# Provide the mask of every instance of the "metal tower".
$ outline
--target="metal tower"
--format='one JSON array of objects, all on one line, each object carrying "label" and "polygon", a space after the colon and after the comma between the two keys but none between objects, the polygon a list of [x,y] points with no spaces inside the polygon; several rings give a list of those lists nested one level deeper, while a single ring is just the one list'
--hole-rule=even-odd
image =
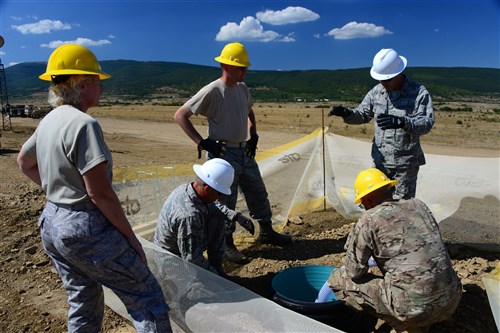
[{"label": "metal tower", "polygon": [[[8,99],[8,95],[6,81],[4,65],[2,63],[0,57],[0,105],[2,117],[2,130],[12,130],[12,127],[10,117],[10,105]],[[4,44],[4,40],[2,36],[0,36],[0,49]]]}]

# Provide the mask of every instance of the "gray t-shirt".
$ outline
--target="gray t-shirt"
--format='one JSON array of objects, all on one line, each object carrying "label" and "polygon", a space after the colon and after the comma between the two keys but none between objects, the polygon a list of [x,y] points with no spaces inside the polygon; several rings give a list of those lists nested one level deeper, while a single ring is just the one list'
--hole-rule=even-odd
[{"label": "gray t-shirt", "polygon": [[220,140],[230,142],[242,142],[247,140],[248,134],[248,115],[253,103],[249,90],[244,82],[240,82],[234,87],[228,87],[220,78],[205,86],[189,100],[184,105],[188,107],[196,115],[201,115],[206,117],[208,121],[208,138],[215,140]]},{"label": "gray t-shirt", "polygon": [[58,204],[74,204],[88,199],[88,197],[82,175],[100,163],[107,162],[108,179],[112,182],[112,156],[105,142],[101,128],[95,119],[83,112],[69,105],[63,105],[55,109],[42,119],[35,132],[25,143],[22,148],[26,153],[36,157],[43,188],[49,201]]}]

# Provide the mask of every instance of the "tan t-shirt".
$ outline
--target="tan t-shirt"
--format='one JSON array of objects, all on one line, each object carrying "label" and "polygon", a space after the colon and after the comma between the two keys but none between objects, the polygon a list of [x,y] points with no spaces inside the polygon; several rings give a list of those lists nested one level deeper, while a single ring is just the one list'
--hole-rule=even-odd
[{"label": "tan t-shirt", "polygon": [[234,87],[228,87],[221,79],[217,79],[204,87],[183,105],[188,106],[195,115],[201,115],[206,117],[208,121],[208,138],[215,140],[220,140],[230,142],[242,142],[247,140],[248,136],[248,115],[253,103],[249,90],[244,82],[240,82]]}]

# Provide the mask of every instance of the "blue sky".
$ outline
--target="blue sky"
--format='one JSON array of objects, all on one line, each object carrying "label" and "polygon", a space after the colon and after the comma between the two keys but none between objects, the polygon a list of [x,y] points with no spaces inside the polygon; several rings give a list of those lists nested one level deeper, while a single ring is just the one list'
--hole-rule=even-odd
[{"label": "blue sky", "polygon": [[102,60],[125,59],[143,61],[167,61],[216,66],[215,58],[227,42],[239,41],[247,47],[253,70],[340,69],[370,67],[374,55],[382,48],[393,48],[408,59],[408,66],[481,67],[500,68],[500,0],[396,0],[264,1],[200,1],[170,1],[166,0],[148,1],[72,0],[46,1],[0,0],[0,34],[6,41],[0,52],[0,58],[5,67],[24,62],[46,61],[54,48],[63,43],[74,42],[87,46]]}]

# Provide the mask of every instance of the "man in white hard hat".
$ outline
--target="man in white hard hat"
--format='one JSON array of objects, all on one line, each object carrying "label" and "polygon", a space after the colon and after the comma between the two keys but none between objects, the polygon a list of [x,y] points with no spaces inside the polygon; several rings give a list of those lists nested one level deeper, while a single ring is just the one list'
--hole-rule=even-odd
[{"label": "man in white hard hat", "polygon": [[[243,81],[250,63],[248,59],[248,54],[244,46],[239,43],[229,43],[223,49],[220,55],[214,59],[221,64],[222,76],[204,87],[181,107],[176,112],[174,118],[189,137],[197,144],[200,158],[200,151],[206,150],[208,159],[218,157],[227,161],[235,168],[235,176],[231,188],[231,193],[223,201],[230,209],[235,209],[237,200],[238,188],[243,192],[251,217],[258,221],[260,227],[258,240],[262,243],[267,243],[282,246],[291,243],[291,237],[277,232],[272,228],[272,214],[267,191],[255,159],[258,139],[255,116],[252,107],[253,103],[249,90]],[[230,261],[242,264],[249,262],[248,258],[236,249],[233,239],[234,225],[227,225],[225,257]],[[204,139],[194,127],[190,119],[193,114],[205,116],[208,121],[208,138]]]},{"label": "man in white hard hat", "polygon": [[[190,262],[221,276],[226,276],[222,267],[222,262],[224,250],[225,226],[227,220],[237,222],[253,235],[254,229],[252,221],[247,217],[238,212],[237,213],[216,201],[231,193],[230,187],[234,177],[234,169],[227,161],[215,157],[201,165],[195,164],[193,168],[197,176],[194,182],[178,186],[168,197],[159,215],[156,231],[154,237],[154,243],[166,250]],[[206,249],[208,260],[202,255]]]},{"label": "man in white hard hat", "polygon": [[398,180],[395,190],[395,197],[406,199],[415,197],[417,177],[420,166],[425,164],[425,157],[420,144],[420,136],[429,133],[434,125],[435,119],[431,96],[424,86],[414,81],[409,80],[403,72],[407,65],[407,59],[392,49],[382,49],[375,55],[370,73],[373,78],[379,82],[364,98],[361,104],[352,110],[340,105],[332,108],[328,116],[341,116],[346,124],[363,124],[375,119],[375,133],[373,141],[371,154],[375,167],[392,179]]}]

